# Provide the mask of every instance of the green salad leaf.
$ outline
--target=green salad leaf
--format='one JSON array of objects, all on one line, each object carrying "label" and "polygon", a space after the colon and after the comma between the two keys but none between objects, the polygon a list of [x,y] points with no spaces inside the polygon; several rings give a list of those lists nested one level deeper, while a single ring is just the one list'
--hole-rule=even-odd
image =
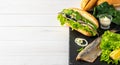
[{"label": "green salad leaf", "polygon": [[109,63],[116,64],[117,65],[119,61],[119,60],[120,59],[116,60],[111,59],[109,55],[112,51],[120,48],[120,34],[115,33],[108,31],[104,31],[106,32],[102,35],[101,44],[100,42],[100,47],[102,51],[101,58],[100,60],[103,61],[107,62],[109,65]]},{"label": "green salad leaf", "polygon": [[112,22],[118,25],[120,25],[120,11],[116,10],[112,5],[110,5],[106,2],[103,3],[95,7],[94,8],[93,14],[96,18],[100,18],[98,17],[102,14],[107,14],[112,16],[113,17]]}]

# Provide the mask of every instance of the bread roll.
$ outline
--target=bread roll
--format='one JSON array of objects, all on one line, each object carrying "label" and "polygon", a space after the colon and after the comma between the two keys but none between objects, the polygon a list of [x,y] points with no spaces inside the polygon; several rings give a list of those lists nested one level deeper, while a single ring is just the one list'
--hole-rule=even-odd
[{"label": "bread roll", "polygon": [[82,0],[80,4],[81,4],[81,9],[84,10],[88,11],[89,10],[96,4],[97,0]]},{"label": "bread roll", "polygon": [[97,3],[97,5],[99,5],[104,2],[108,2],[109,4],[115,6],[113,7],[117,7],[120,6],[120,0],[98,0]]}]

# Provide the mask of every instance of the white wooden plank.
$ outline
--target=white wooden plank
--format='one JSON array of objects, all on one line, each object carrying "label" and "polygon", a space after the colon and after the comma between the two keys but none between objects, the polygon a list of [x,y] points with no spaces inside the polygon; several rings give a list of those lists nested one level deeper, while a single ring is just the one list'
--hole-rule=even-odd
[{"label": "white wooden plank", "polygon": [[47,41],[45,40],[50,41],[65,41],[69,39],[67,38],[69,34],[68,35],[69,30],[68,32],[68,27],[0,27],[0,41],[12,41],[10,40],[14,41],[12,40],[17,41],[27,41],[25,40],[30,41]]},{"label": "white wooden plank", "polygon": [[58,20],[57,21],[57,17],[58,11],[59,13],[62,9],[72,7],[79,7],[80,3],[80,1],[78,0],[73,1],[75,0],[68,1],[70,0],[62,0],[56,1],[58,0],[51,0],[54,2],[52,2],[49,0],[0,0],[0,19],[1,17],[0,22],[0,26],[60,26],[60,24]]},{"label": "white wooden plank", "polygon": [[44,15],[36,15],[38,14],[34,15],[28,15],[30,14],[24,15],[19,15],[13,14],[15,15],[0,15],[0,26],[61,26],[59,21],[57,19],[57,14],[53,15],[55,14],[51,15],[46,15],[48,14]]},{"label": "white wooden plank", "polygon": [[63,55],[61,56],[66,55],[68,54],[68,48],[69,44],[68,46],[68,41],[0,41],[0,56],[44,56],[42,55],[50,56],[58,56],[56,55],[60,56]]},{"label": "white wooden plank", "polygon": [[[56,20],[57,14],[60,11],[64,8],[73,7],[79,7],[80,0],[70,0],[72,1],[66,0],[51,0],[53,1],[47,0],[0,0],[0,23],[0,65],[68,65],[68,47],[69,33],[68,35],[69,30],[68,27],[54,27],[55,26],[60,26],[59,22]],[[47,26],[45,27],[40,27],[42,26]],[[52,26],[54,26],[53,27],[49,27]]]},{"label": "white wooden plank", "polygon": [[[60,64],[67,65],[68,53],[68,44],[66,44],[62,42],[62,43],[57,42],[53,42],[49,41],[45,43],[46,42],[27,42],[21,43],[23,42],[22,40],[19,44],[19,42],[15,42],[13,41],[11,42],[7,41],[9,42],[2,41],[0,45],[3,45],[1,46],[0,47],[0,64],[7,65],[13,65],[17,64],[17,65],[21,64],[25,65],[23,64],[30,65],[28,64],[32,65],[36,64],[38,65],[40,64],[53,65],[53,64],[60,65]],[[48,42],[51,44],[50,46],[48,43]],[[9,45],[6,45],[7,44]],[[59,61],[56,61],[57,60]],[[47,62],[49,63],[46,63]]]},{"label": "white wooden plank", "polygon": [[4,60],[2,61],[0,61],[0,64],[3,65],[68,65],[68,61],[66,57],[68,56],[65,55],[63,56],[12,56],[14,57],[10,56],[0,56],[1,57],[0,60]]},{"label": "white wooden plank", "polygon": [[34,13],[32,14],[36,13],[43,14],[49,13],[49,14],[58,12],[59,11],[64,8],[73,7],[79,7],[80,5],[80,0],[51,0],[53,1],[49,0],[0,0],[0,13],[3,14],[7,14],[5,13],[9,14],[12,13],[13,14],[17,13],[21,14],[24,13],[22,14],[26,13],[24,14],[29,13],[27,14]]},{"label": "white wooden plank", "polygon": [[0,65],[67,65],[68,61],[68,47],[69,33],[68,35],[69,30],[68,27],[16,27],[12,26],[14,27],[0,27]]}]

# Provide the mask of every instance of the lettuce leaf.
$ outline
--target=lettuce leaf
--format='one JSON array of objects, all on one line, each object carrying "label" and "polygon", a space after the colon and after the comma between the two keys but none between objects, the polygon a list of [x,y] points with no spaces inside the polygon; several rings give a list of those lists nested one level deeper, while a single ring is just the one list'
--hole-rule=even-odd
[{"label": "lettuce leaf", "polygon": [[120,48],[120,34],[115,33],[108,31],[107,31],[102,35],[101,44],[100,42],[100,47],[102,51],[101,58],[100,60],[103,61],[107,62],[109,64],[110,63],[114,64],[118,64],[119,60],[120,59],[116,60],[112,60],[109,55],[113,50],[118,49]]}]

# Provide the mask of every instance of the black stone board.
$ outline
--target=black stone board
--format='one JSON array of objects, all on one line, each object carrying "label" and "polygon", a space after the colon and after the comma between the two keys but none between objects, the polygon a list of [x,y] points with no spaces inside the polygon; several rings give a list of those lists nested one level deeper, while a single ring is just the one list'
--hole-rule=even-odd
[{"label": "black stone board", "polygon": [[[90,43],[91,42],[99,36],[97,36],[93,37],[89,37],[85,36],[78,32],[74,30],[73,31],[70,27],[69,33],[70,37],[69,35],[69,65],[108,65],[107,63],[106,62],[102,62],[100,61],[100,57],[99,57],[94,61],[96,62],[91,63],[83,61],[76,61],[76,57],[78,53],[78,51],[77,50],[81,47],[79,46],[74,42],[75,38],[79,37],[77,38],[83,38],[88,39],[86,40]],[[120,26],[117,25],[112,23],[111,26],[112,27],[108,30],[115,29],[120,30]],[[105,30],[104,30],[100,28],[99,27],[98,32],[100,34],[99,37],[101,35],[105,32],[103,31],[107,31]],[[120,63],[118,64],[119,65],[120,65]],[[108,64],[111,65],[113,64]],[[120,33],[119,31],[118,33]]]}]

